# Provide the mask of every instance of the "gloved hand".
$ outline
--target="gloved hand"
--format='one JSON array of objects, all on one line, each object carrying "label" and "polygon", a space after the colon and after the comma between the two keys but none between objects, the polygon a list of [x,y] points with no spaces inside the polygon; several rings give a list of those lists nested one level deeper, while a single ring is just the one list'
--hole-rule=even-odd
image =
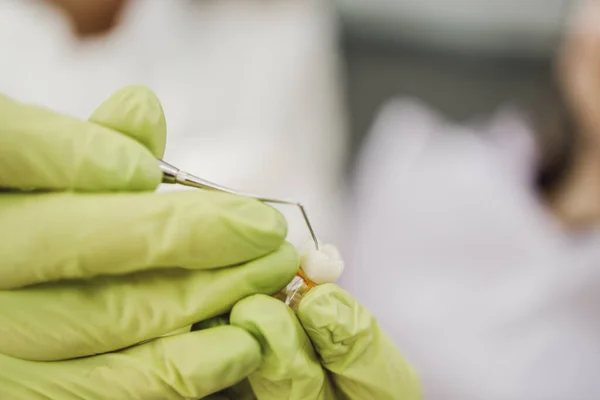
[{"label": "gloved hand", "polygon": [[274,294],[289,282],[298,268],[297,252],[284,242],[286,223],[277,211],[257,201],[224,194],[199,191],[152,193],[162,178],[155,159],[164,152],[166,127],[162,109],[156,97],[145,88],[129,87],[118,92],[96,111],[88,123],[0,97],[0,187],[0,286],[0,399],[167,399],[200,398],[241,381],[261,363],[260,346],[252,336],[240,327],[226,326],[162,338],[142,344],[136,344],[227,312],[240,299],[256,293]]},{"label": "gloved hand", "polygon": [[259,369],[249,376],[249,381],[223,391],[220,398],[226,399],[291,400],[416,400],[421,397],[417,377],[369,312],[347,293],[334,284],[327,284],[311,289],[300,302],[297,317],[284,303],[264,295],[251,296],[238,303],[232,310],[229,323],[252,333],[261,345],[264,359]]}]

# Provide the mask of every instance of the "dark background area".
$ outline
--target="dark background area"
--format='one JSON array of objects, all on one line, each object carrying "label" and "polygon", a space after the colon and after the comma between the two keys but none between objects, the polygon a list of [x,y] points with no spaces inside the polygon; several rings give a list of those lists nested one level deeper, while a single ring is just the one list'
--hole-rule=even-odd
[{"label": "dark background area", "polygon": [[502,54],[495,56],[429,49],[404,43],[354,34],[353,30],[345,25],[342,37],[347,107],[350,125],[351,151],[350,164],[354,161],[357,149],[369,130],[380,107],[389,99],[398,96],[407,96],[421,100],[451,120],[459,122],[489,115],[500,106],[508,103],[529,109],[549,95],[552,88],[552,64],[553,54],[531,56]]}]

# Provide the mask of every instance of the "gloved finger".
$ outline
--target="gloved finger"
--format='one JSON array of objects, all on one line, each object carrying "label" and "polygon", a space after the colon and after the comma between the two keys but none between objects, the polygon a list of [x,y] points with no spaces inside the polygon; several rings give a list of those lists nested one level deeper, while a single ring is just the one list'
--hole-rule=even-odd
[{"label": "gloved finger", "polygon": [[239,382],[258,367],[261,358],[259,345],[246,331],[235,327],[227,326],[158,339],[120,352],[66,361],[46,362],[27,361],[0,354],[0,398],[17,400],[54,399],[195,399],[204,397]]},{"label": "gloved finger", "polygon": [[0,229],[3,239],[0,243],[0,289],[14,288],[36,283],[64,279],[86,278],[106,274],[121,274],[153,268],[178,266],[189,269],[204,269],[228,266],[259,257],[278,248],[284,240],[287,230],[286,221],[278,211],[260,202],[242,197],[213,192],[197,191],[164,193],[120,193],[100,195],[73,193],[26,194],[7,194],[0,196]]},{"label": "gloved finger", "polygon": [[62,115],[43,108],[22,104],[0,95],[0,178],[0,187],[18,189],[77,190],[85,191],[132,190],[154,190],[162,181],[162,173],[153,154],[147,149],[134,140],[120,133],[96,124]]},{"label": "gloved finger", "polygon": [[382,331],[374,317],[350,295],[334,284],[326,284],[314,288],[306,294],[300,302],[297,315],[321,358],[322,365],[330,372],[333,383],[344,399],[413,400],[420,399],[420,391],[416,375],[386,334]]},{"label": "gloved finger", "polygon": [[141,86],[126,86],[115,93],[99,107],[95,111],[90,118],[90,121],[122,133],[134,139],[147,148],[155,157],[162,158],[164,154],[166,142],[166,122],[163,109],[157,96],[148,88]]},{"label": "gloved finger", "polygon": [[230,323],[251,333],[261,345],[262,355],[262,364],[254,373],[249,376],[249,380],[257,400],[299,399],[335,399],[331,386],[326,374],[317,359],[310,341],[292,311],[283,302],[264,295],[256,295],[244,299],[233,307],[230,317]]},{"label": "gloved finger", "polygon": [[105,276],[90,280],[72,281],[33,286],[23,289],[0,292],[0,353],[24,359],[45,361],[66,359],[113,351],[164,335],[190,325],[228,312],[240,299],[256,293],[274,294],[291,280],[298,267],[298,256],[293,246],[285,244],[278,251],[240,266],[202,271],[188,271],[181,269],[160,270],[121,276]]}]

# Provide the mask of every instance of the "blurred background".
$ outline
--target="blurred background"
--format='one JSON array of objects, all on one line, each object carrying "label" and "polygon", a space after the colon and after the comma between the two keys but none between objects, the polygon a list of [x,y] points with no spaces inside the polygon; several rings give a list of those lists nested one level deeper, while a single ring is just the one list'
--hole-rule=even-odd
[{"label": "blurred background", "polygon": [[357,149],[381,105],[392,97],[400,95],[421,99],[447,118],[458,121],[489,115],[499,107],[509,103],[532,104],[545,92],[552,90],[552,63],[563,33],[567,18],[576,2],[571,0],[529,0],[518,3],[492,0],[468,0],[428,1],[408,0],[388,1],[337,0],[337,6],[343,31],[341,38],[346,76],[347,97],[353,149]]},{"label": "blurred background", "polygon": [[[600,368],[599,243],[596,227],[600,214],[600,154],[596,150],[600,57],[598,1],[591,1],[581,19],[570,18],[581,2],[573,0],[293,0],[85,0],[1,0],[0,5],[0,93],[83,118],[120,86],[138,83],[152,88],[163,102],[169,135],[165,159],[206,179],[246,191],[302,200],[322,241],[339,243],[348,266],[340,283],[372,311],[419,373],[427,400],[590,400],[600,398],[600,384],[594,376]],[[298,211],[282,208],[290,224],[289,240],[299,246],[309,237]]]}]

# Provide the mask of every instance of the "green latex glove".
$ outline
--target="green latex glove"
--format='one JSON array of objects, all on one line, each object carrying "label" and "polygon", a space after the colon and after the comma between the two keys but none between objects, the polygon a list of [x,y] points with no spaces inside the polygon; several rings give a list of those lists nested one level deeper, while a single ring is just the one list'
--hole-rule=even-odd
[{"label": "green latex glove", "polygon": [[222,392],[223,398],[271,400],[281,399],[298,400],[334,400],[338,399],[357,400],[416,400],[421,397],[417,377],[369,312],[347,293],[334,284],[327,284],[311,289],[300,302],[297,316],[283,303],[267,296],[257,295],[244,299],[234,307],[230,316],[231,325],[242,327],[253,334],[261,345],[264,363],[249,378],[250,387],[239,385]]},{"label": "green latex glove", "polygon": [[153,93],[141,87],[128,87],[116,93],[85,122],[0,97],[0,187],[0,256],[0,399],[163,399],[200,398],[239,382],[256,369],[261,361],[260,346],[250,334],[236,326],[221,326],[140,343],[229,311],[242,298],[257,293],[273,294],[290,281],[298,267],[296,250],[284,243],[286,224],[279,212],[257,201],[224,194],[196,191],[153,193],[162,178],[155,158],[163,155],[166,129],[162,108]]}]

